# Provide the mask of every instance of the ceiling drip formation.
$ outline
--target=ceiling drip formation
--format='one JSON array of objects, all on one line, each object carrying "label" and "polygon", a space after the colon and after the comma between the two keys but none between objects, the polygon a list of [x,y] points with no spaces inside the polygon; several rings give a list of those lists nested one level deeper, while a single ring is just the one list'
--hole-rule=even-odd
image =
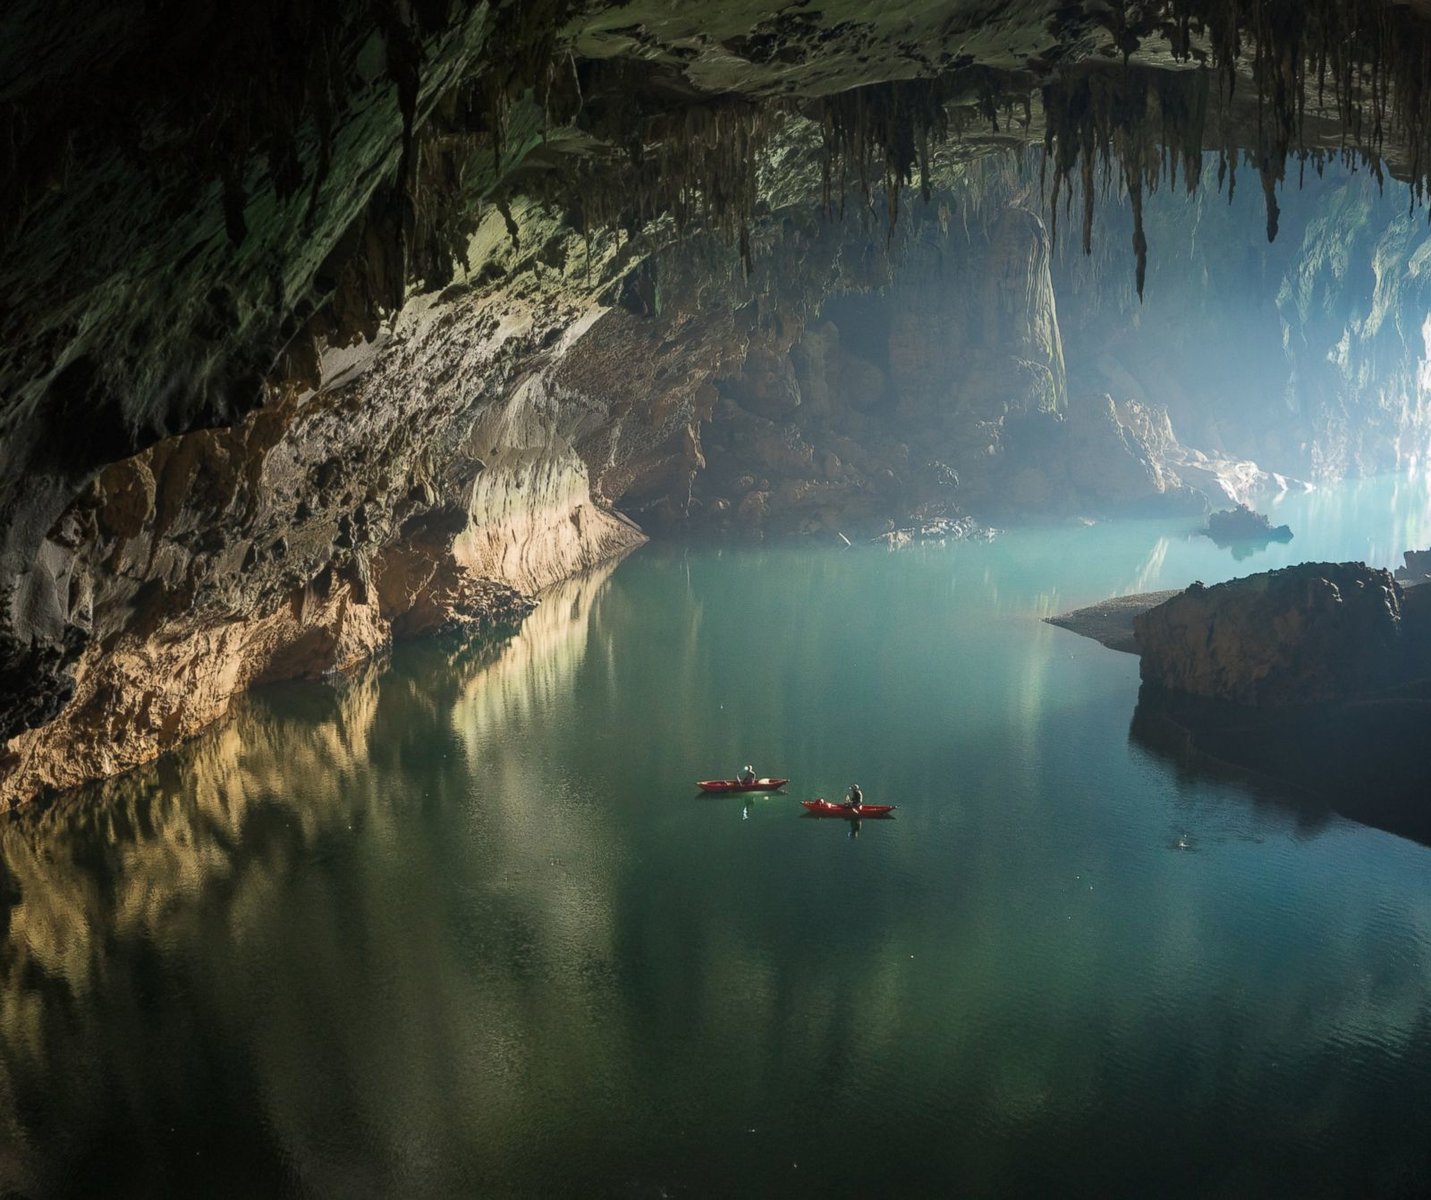
[{"label": "ceiling drip formation", "polygon": [[[1130,196],[1138,293],[1142,293],[1148,249],[1142,223],[1142,196],[1165,180],[1197,188],[1203,151],[1220,153],[1219,183],[1234,189],[1239,164],[1256,170],[1265,197],[1269,241],[1278,233],[1277,190],[1290,160],[1319,169],[1329,157],[1407,180],[1415,203],[1424,199],[1431,170],[1431,26],[1411,9],[1375,0],[1171,0],[1162,4],[1120,2],[1080,12],[1081,19],[1102,26],[1122,60],[1090,60],[1056,70],[1041,84],[1028,72],[965,66],[931,78],[874,84],[804,102],[777,106],[813,120],[821,131],[821,188],[826,211],[841,212],[852,188],[866,201],[881,191],[891,227],[898,217],[900,192],[917,178],[927,197],[933,151],[966,133],[979,120],[997,137],[1028,137],[1035,124],[1033,97],[1037,93],[1055,228],[1059,201],[1082,189],[1082,247],[1090,249],[1096,194],[1116,187]],[[609,192],[633,200],[641,217],[661,210],[715,217],[718,226],[738,228],[744,253],[755,169],[739,157],[761,153],[774,126],[770,105],[742,107],[738,136],[710,117],[649,128],[651,142],[664,143],[655,156],[644,146],[630,164],[677,164],[673,174],[639,171]],[[1157,67],[1132,58],[1140,52],[1159,53],[1180,65]],[[693,157],[706,164],[713,186],[688,169]],[[710,137],[730,137],[724,148],[709,144]]]},{"label": "ceiling drip formation", "polygon": [[[871,84],[816,98],[680,95],[679,85],[645,63],[568,63],[564,72],[534,54],[487,99],[493,111],[524,90],[540,101],[546,130],[570,126],[589,138],[583,149],[556,157],[547,178],[535,183],[532,171],[494,181],[488,198],[525,187],[564,205],[586,226],[634,229],[669,214],[681,230],[697,225],[724,233],[735,243],[748,270],[751,247],[750,224],[762,203],[757,184],[762,158],[795,121],[809,120],[818,132],[820,196],[827,213],[842,215],[852,194],[869,214],[879,198],[891,230],[898,219],[901,192],[916,183],[927,198],[938,151],[963,141],[973,154],[1001,144],[1036,140],[1041,124],[1046,188],[1056,232],[1059,206],[1081,191],[1083,249],[1090,250],[1096,196],[1115,189],[1130,197],[1137,290],[1142,295],[1148,250],[1142,219],[1142,197],[1165,181],[1196,188],[1204,150],[1220,154],[1219,184],[1235,189],[1239,165],[1256,170],[1266,200],[1268,240],[1277,236],[1279,187],[1290,159],[1319,169],[1330,156],[1408,181],[1414,203],[1424,199],[1431,170],[1431,25],[1407,7],[1378,0],[1169,0],[1162,4],[1119,2],[1057,18],[1051,32],[1062,35],[1061,20],[1099,29],[1112,56],[1061,65],[1043,74],[965,64],[931,77]],[[655,90],[677,99],[655,112],[648,98]]]},{"label": "ceiling drip formation", "polygon": [[[1277,191],[1290,159],[1319,166],[1329,154],[1408,181],[1415,203],[1431,178],[1431,21],[1393,0],[1130,0],[1050,6],[1045,51],[1016,68],[995,68],[942,50],[887,46],[888,60],[861,70],[864,79],[915,68],[917,76],[840,89],[837,65],[803,88],[797,71],[699,83],[689,37],[664,43],[633,14],[621,52],[584,57],[583,30],[613,17],[574,0],[369,0],[335,12],[314,0],[261,0],[259,7],[136,2],[113,9],[113,52],[59,42],[51,58],[30,63],[0,46],[1,246],[0,377],[39,380],[86,349],[116,393],[151,392],[160,384],[126,363],[145,330],[115,331],[117,349],[100,347],[96,324],[80,338],[54,314],[86,293],[113,291],[172,252],[193,312],[229,322],[225,289],[247,298],[238,308],[255,366],[336,296],[374,321],[398,306],[409,282],[441,288],[458,273],[483,212],[527,196],[549,200],[578,228],[634,231],[660,218],[726,234],[748,269],[756,219],[770,202],[770,162],[780,160],[786,202],[805,197],[836,215],[856,196],[862,213],[894,226],[906,187],[928,192],[940,163],[1042,140],[1053,218],[1081,187],[1083,245],[1089,247],[1095,191],[1122,190],[1130,196],[1138,288],[1147,268],[1141,197],[1164,180],[1197,184],[1193,162],[1207,148],[1221,153],[1227,186],[1250,164],[1266,196],[1269,237],[1277,234]],[[708,47],[758,64],[826,53],[865,63],[875,34],[781,14],[764,37]],[[162,209],[185,240],[143,242],[154,221],[102,239],[78,226],[84,214],[143,203]],[[47,313],[26,294],[62,297]],[[225,419],[243,407],[225,400],[212,406]],[[213,226],[232,246],[228,261],[215,245]]]}]

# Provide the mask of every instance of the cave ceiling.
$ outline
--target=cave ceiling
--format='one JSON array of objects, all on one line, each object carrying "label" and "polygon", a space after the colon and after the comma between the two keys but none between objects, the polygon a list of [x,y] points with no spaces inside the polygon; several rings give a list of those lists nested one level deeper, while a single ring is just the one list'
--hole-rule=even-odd
[{"label": "cave ceiling", "polygon": [[0,20],[0,315],[0,514],[14,512],[16,480],[34,474],[71,481],[166,434],[230,421],[260,401],[263,383],[339,292],[348,325],[369,325],[397,307],[411,282],[440,286],[454,272],[481,211],[527,193],[552,201],[583,227],[647,224],[664,214],[720,227],[747,254],[747,227],[764,203],[755,166],[772,143],[803,122],[816,149],[772,185],[829,205],[833,190],[884,191],[892,218],[902,187],[923,182],[943,145],[1046,144],[1052,194],[1109,183],[1138,192],[1206,147],[1249,162],[1269,194],[1269,235],[1276,232],[1273,187],[1289,157],[1347,152],[1420,186],[1430,160],[1431,48],[1424,6],[1365,0],[1270,4],[1239,0],[832,3],[459,3],[455,0],[381,0],[357,5],[274,0],[243,6],[154,2],[9,5]]}]

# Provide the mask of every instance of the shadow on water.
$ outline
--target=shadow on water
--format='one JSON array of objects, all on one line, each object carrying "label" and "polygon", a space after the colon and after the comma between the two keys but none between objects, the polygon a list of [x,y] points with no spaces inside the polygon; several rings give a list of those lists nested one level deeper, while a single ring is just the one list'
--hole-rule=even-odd
[{"label": "shadow on water", "polygon": [[1355,701],[1261,710],[1172,694],[1150,684],[1141,687],[1129,730],[1130,741],[1175,764],[1184,777],[1246,781],[1257,798],[1294,810],[1307,827],[1319,827],[1331,812],[1431,846],[1431,756],[1424,735],[1431,722],[1431,680],[1421,682]]}]

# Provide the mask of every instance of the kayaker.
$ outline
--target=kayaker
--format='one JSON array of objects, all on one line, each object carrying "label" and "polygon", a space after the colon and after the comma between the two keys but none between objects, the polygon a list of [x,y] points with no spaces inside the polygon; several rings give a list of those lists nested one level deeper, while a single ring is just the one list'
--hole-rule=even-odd
[{"label": "kayaker", "polygon": [[847,802],[853,810],[858,811],[863,802],[863,796],[862,791],[857,783],[852,783],[847,794]]},{"label": "kayaker", "polygon": [[752,764],[747,764],[744,768],[740,776],[740,782],[746,786],[750,786],[754,784],[757,778]]}]

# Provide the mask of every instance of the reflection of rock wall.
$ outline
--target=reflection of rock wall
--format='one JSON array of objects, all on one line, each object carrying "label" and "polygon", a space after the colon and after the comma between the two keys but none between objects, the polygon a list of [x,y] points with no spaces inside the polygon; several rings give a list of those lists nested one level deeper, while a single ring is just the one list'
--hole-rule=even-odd
[{"label": "reflection of rock wall", "polygon": [[1272,709],[1252,709],[1176,694],[1147,684],[1141,689],[1130,727],[1130,739],[1198,777],[1255,780],[1277,798],[1298,805],[1309,825],[1323,822],[1329,811],[1431,845],[1431,756],[1426,753],[1425,731],[1431,719],[1431,690],[1416,687],[1373,699],[1336,701]]},{"label": "reflection of rock wall", "polygon": [[590,637],[597,618],[597,606],[616,564],[610,562],[555,585],[542,594],[541,603],[503,646],[501,653],[492,663],[467,680],[453,712],[453,726],[475,756],[478,752],[478,732],[552,704],[570,692],[575,674],[587,654]]},{"label": "reflection of rock wall", "polygon": [[[610,567],[549,592],[519,639],[446,651],[436,642],[404,649],[388,670],[366,668],[339,686],[278,687],[243,703],[233,719],[162,761],[8,822],[0,832],[0,1065],[0,1143],[19,1159],[0,1158],[0,1184],[42,1195],[61,1190],[69,1137],[86,1150],[114,1118],[114,1091],[144,1098],[145,1114],[127,1131],[127,1165],[110,1163],[117,1192],[154,1190],[142,1173],[172,1159],[171,1138],[205,1153],[306,1162],[328,1179],[356,1169],[355,1190],[371,1193],[411,1169],[411,1125],[440,1130],[452,1111],[488,1111],[504,1077],[535,1043],[555,1047],[579,1035],[540,1026],[523,979],[472,973],[444,928],[406,922],[410,910],[440,911],[435,895],[453,877],[479,879],[492,891],[473,900],[489,942],[517,939],[601,1000],[603,986],[560,953],[574,943],[608,955],[610,884],[587,822],[571,822],[556,806],[516,802],[535,786],[530,770],[510,778],[512,805],[487,810],[483,837],[454,857],[453,848],[414,843],[413,805],[477,806],[504,785],[474,745],[427,768],[416,786],[409,754],[452,744],[452,727],[511,732],[530,708],[565,692],[587,646],[588,626]],[[204,1125],[215,1093],[234,1088],[262,1095],[270,1129],[224,1131]],[[329,1162],[323,1114],[338,1111],[370,1133],[363,1164]],[[423,1043],[431,1036],[472,1051],[458,1079],[434,1078],[448,1058]],[[518,1143],[526,1114],[490,1113],[502,1136]],[[168,982],[158,995],[143,974],[158,961]],[[356,1009],[333,1019],[335,984]],[[221,1061],[241,1077],[208,1078],[205,1065]],[[161,1052],[146,1053],[155,1026],[166,1031]],[[493,1031],[523,1029],[522,1047]],[[533,943],[530,913],[547,914]],[[568,865],[554,880],[553,855]]]}]

